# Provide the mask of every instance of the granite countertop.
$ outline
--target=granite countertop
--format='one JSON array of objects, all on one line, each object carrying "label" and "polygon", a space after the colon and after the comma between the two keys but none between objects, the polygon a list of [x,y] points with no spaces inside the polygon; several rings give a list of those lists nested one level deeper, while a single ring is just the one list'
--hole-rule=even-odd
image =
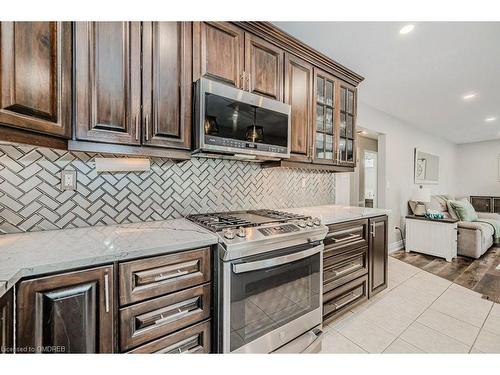
[{"label": "granite countertop", "polygon": [[320,218],[322,223],[326,225],[359,219],[391,214],[390,210],[384,209],[349,206],[333,205],[323,205],[324,206],[301,207],[303,208],[284,209],[283,211],[316,217]]},{"label": "granite countertop", "polygon": [[47,231],[16,234],[0,235],[0,297],[23,277],[39,274],[63,271],[74,268],[87,267],[111,262],[184,250],[216,244],[219,240],[216,235],[184,219],[171,220],[139,223]]},{"label": "granite countertop", "polygon": [[[216,244],[218,240],[218,236],[184,219],[171,220],[139,223],[81,228],[5,235],[0,235],[0,297],[22,278],[39,274],[65,271],[69,269],[81,268],[118,261],[179,251]],[[358,219],[390,214],[390,210],[336,205],[325,205],[320,206],[286,209],[284,211],[317,217],[326,225]]]}]

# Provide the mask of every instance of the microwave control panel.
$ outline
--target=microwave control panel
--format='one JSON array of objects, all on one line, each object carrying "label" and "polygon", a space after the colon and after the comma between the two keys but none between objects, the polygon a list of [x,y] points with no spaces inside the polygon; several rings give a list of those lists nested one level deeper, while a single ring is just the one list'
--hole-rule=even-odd
[{"label": "microwave control panel", "polygon": [[287,154],[287,148],[282,146],[272,145],[261,143],[250,142],[239,140],[208,135],[205,135],[205,143],[208,145],[228,147],[240,149],[251,149],[264,152],[269,152],[283,154]]}]

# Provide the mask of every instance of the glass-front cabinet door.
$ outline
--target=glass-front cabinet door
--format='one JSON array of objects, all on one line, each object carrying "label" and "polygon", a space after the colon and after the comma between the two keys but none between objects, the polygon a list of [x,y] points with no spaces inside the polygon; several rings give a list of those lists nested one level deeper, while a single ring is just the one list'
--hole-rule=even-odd
[{"label": "glass-front cabinet door", "polygon": [[340,119],[339,126],[338,151],[338,164],[345,165],[354,165],[356,156],[355,154],[356,144],[355,145],[356,133],[355,125],[356,117],[356,89],[353,87],[343,83],[340,86],[339,94],[340,98]]},{"label": "glass-front cabinet door", "polygon": [[336,109],[338,105],[336,91],[337,82],[335,78],[325,72],[315,69],[314,78],[314,93],[315,97],[313,109],[314,113],[314,128],[313,159],[315,163],[334,164],[336,153],[335,146],[336,124]]}]

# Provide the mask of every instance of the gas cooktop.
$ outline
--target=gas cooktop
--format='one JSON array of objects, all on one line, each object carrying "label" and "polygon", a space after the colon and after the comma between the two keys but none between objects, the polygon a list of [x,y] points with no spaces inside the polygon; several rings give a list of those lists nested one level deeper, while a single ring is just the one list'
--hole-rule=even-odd
[{"label": "gas cooktop", "polygon": [[209,230],[217,232],[227,229],[235,229],[252,227],[256,227],[264,224],[286,222],[293,220],[305,220],[312,219],[308,216],[289,213],[282,211],[263,209],[262,210],[240,211],[221,213],[213,213],[189,215],[187,218]]},{"label": "gas cooktop", "polygon": [[221,248],[219,255],[223,261],[227,261],[253,255],[260,254],[282,248],[308,243],[318,243],[323,240],[328,231],[327,227],[321,224],[320,219],[304,215],[290,213],[282,211],[263,209],[258,210],[226,212],[188,215],[187,218],[202,227],[216,233],[219,238],[219,248]]}]

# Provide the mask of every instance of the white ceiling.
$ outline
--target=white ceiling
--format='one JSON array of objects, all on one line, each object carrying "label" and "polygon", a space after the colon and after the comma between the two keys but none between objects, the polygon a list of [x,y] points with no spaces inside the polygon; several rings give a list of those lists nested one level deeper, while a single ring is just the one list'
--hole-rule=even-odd
[{"label": "white ceiling", "polygon": [[[430,133],[443,137],[455,143],[467,143],[500,137],[500,22],[416,22],[414,32],[401,36],[398,31],[406,23],[390,22],[274,22],[277,26],[354,71],[364,76],[365,80],[359,87],[359,100]],[[477,98],[465,103],[461,96],[470,92],[477,92]],[[487,123],[483,119],[494,115],[498,120]],[[368,128],[370,124],[361,124]]]}]

